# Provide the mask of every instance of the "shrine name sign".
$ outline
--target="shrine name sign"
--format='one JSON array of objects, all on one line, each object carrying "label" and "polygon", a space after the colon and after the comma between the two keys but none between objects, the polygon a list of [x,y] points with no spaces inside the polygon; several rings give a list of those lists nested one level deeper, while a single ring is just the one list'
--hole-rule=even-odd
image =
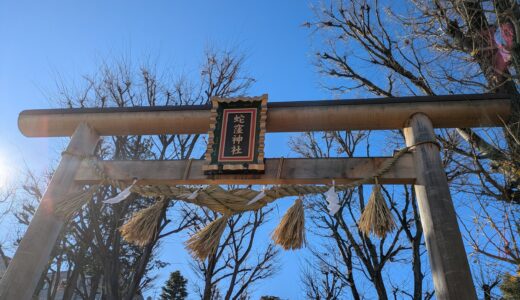
[{"label": "shrine name sign", "polygon": [[238,173],[264,173],[264,152],[265,130],[267,107],[267,95],[263,95],[259,97],[212,98],[212,106],[210,122],[210,129],[208,135],[208,147],[206,153],[206,163],[203,167],[204,173],[209,174]]}]

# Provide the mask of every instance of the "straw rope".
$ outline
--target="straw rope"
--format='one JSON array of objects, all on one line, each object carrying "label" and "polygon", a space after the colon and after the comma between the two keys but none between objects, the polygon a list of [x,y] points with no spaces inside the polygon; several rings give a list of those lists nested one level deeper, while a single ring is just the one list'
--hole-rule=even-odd
[{"label": "straw rope", "polygon": [[[280,185],[264,191],[265,196],[257,202],[248,205],[249,201],[258,195],[262,191],[257,191],[249,189],[242,189],[226,190],[217,185],[209,186],[203,189],[183,186],[165,185],[136,185],[132,187],[131,191],[147,197],[156,197],[160,196],[169,197],[209,208],[214,211],[227,215],[241,212],[258,210],[269,203],[283,197],[323,193],[327,191],[329,187],[325,186],[303,185]],[[72,155],[87,161],[101,179],[101,184],[93,186],[81,194],[77,194],[71,195],[56,205],[55,211],[57,215],[67,219],[71,216],[87,202],[91,199],[93,194],[97,192],[102,185],[110,185],[121,189],[125,188],[125,184],[117,180],[112,179],[105,171],[102,164],[95,156],[89,155],[84,155],[68,151],[64,151],[61,155]],[[389,171],[402,156],[414,147],[421,144],[430,143],[438,145],[437,141],[424,141],[411,146],[400,149],[391,159],[386,161],[374,174],[348,184],[336,186],[336,191],[344,191],[360,185],[373,182],[373,178],[380,177]],[[191,194],[198,190],[197,195],[192,199],[187,199]]]},{"label": "straw rope", "polygon": [[[181,200],[211,209],[223,215],[195,234],[186,242],[186,246],[191,254],[202,261],[215,250],[226,227],[228,218],[234,214],[248,211],[257,210],[277,199],[290,196],[300,196],[286,213],[272,235],[273,240],[285,249],[300,249],[305,243],[305,220],[303,203],[300,197],[304,195],[325,193],[329,188],[328,186],[302,185],[279,185],[268,190],[258,191],[243,188],[239,189],[227,190],[217,185],[212,185],[205,188],[168,185],[133,185],[131,191],[147,197],[155,197],[160,196],[162,200],[134,214],[120,229],[121,234],[127,241],[140,246],[149,244],[156,236],[160,218],[169,201],[165,198]],[[399,150],[391,159],[387,161],[372,175],[345,185],[336,186],[335,191],[343,191],[376,180],[373,194],[359,221],[364,233],[374,232],[378,235],[383,235],[395,226],[390,212],[381,194],[377,178],[388,172],[403,155],[418,144]],[[103,167],[95,157],[65,151],[62,155],[75,155],[87,161],[101,179],[101,184],[91,186],[86,190],[72,195],[59,202],[55,208],[55,213],[65,219],[69,219],[86,203],[92,199],[93,194],[97,192],[103,183],[122,189],[122,183],[109,177]],[[283,162],[283,158],[277,171],[279,178]],[[186,179],[189,168],[183,174]],[[426,141],[419,144],[437,142]]]},{"label": "straw rope", "polygon": [[87,190],[82,190],[72,194],[68,195],[59,201],[56,205],[54,211],[56,216],[60,217],[63,220],[67,221],[91,199],[96,192],[100,189],[101,185],[93,185],[86,189]]},{"label": "straw rope", "polygon": [[[246,188],[227,190],[217,185],[213,185],[203,189],[193,188],[183,186],[167,185],[134,185],[131,191],[144,196],[165,196],[206,207],[214,211],[224,214],[245,212],[257,210],[270,203],[280,198],[303,195],[318,194],[326,192],[329,188],[328,186],[304,185],[280,185],[264,191],[265,196],[255,203],[247,204],[261,192]],[[389,171],[401,157],[415,146],[406,147],[398,151],[391,159],[386,161],[374,174],[362,179],[354,181],[348,184],[336,186],[336,191],[344,191],[360,185],[373,182],[374,178],[380,177]],[[198,189],[197,195],[194,200],[187,198]]]},{"label": "straw rope", "polygon": [[73,217],[75,213],[79,210],[88,202],[92,199],[93,195],[97,193],[101,188],[102,186],[107,184],[116,187],[120,189],[124,188],[122,183],[109,177],[103,169],[98,160],[92,155],[81,154],[66,150],[62,152],[62,156],[67,155],[74,156],[88,162],[93,167],[95,171],[102,179],[100,184],[92,185],[88,188],[68,195],[58,202],[55,207],[54,210],[55,215],[66,221]]}]

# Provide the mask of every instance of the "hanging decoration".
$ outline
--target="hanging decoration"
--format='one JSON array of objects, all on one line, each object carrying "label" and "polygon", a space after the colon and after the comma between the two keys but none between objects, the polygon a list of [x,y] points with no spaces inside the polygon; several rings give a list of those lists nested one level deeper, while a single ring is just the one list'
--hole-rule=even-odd
[{"label": "hanging decoration", "polygon": [[196,188],[193,192],[189,193],[183,194],[184,198],[185,196],[187,200],[195,200],[197,198],[199,191],[203,188]]},{"label": "hanging decoration", "polygon": [[339,198],[335,190],[335,183],[333,180],[333,183],[329,190],[325,193],[326,199],[328,203],[327,208],[328,209],[330,214],[334,215],[339,211],[340,207]]},{"label": "hanging decoration", "polygon": [[373,188],[372,193],[366,206],[363,211],[358,223],[360,231],[367,236],[372,232],[373,233],[382,238],[388,233],[394,230],[396,226],[393,216],[381,192],[381,186],[378,182],[377,178],[375,178],[375,184]]},{"label": "hanging decoration", "polygon": [[170,201],[162,197],[161,200],[150,206],[137,212],[119,229],[122,236],[125,240],[139,246],[146,246],[152,241],[153,241],[157,233],[158,227],[160,224],[160,219]]},{"label": "hanging decoration", "polygon": [[195,257],[203,261],[212,253],[217,249],[219,243],[222,235],[227,225],[227,222],[231,214],[226,214],[221,217],[215,220],[189,238],[185,244],[190,253]]},{"label": "hanging decoration", "polygon": [[[230,216],[247,211],[257,210],[278,199],[294,195],[299,197],[287,211],[272,235],[274,242],[286,249],[299,249],[305,245],[305,219],[302,195],[317,194],[325,193],[328,211],[333,215],[341,208],[337,192],[344,191],[363,184],[370,183],[375,179],[375,184],[370,198],[358,222],[362,232],[367,235],[373,233],[381,237],[395,228],[395,222],[382,194],[377,178],[386,173],[394,165],[396,161],[416,145],[401,149],[395,153],[393,158],[380,167],[373,175],[344,185],[336,186],[334,182],[331,186],[301,185],[279,185],[257,191],[248,188],[230,189],[225,189],[217,185],[202,186],[150,185],[137,184],[136,180],[124,189],[115,197],[103,201],[109,204],[119,203],[128,197],[132,192],[147,197],[161,197],[160,201],[134,214],[120,229],[123,238],[129,242],[141,246],[147,245],[156,238],[158,228],[161,218],[165,212],[170,199],[180,200],[202,206],[223,215],[195,234],[186,242],[186,246],[193,255],[200,259],[205,259],[218,245]],[[54,209],[56,214],[66,220],[70,219],[80,208],[88,202],[102,185],[93,185],[87,189],[72,195],[57,204]],[[102,184],[114,186],[121,189],[122,183],[109,177],[100,162],[92,157],[85,157],[93,166],[102,179]],[[250,171],[252,165],[243,164],[236,170]],[[218,164],[218,169],[206,168],[210,172],[224,170],[223,165]],[[263,152],[257,151],[258,157],[263,163]],[[262,166],[256,170],[262,171]],[[428,141],[423,143],[436,143]]]},{"label": "hanging decoration", "polygon": [[119,193],[119,194],[111,198],[104,200],[103,203],[108,204],[116,204],[121,202],[128,198],[131,194],[131,190],[136,183],[138,179],[134,179],[131,185],[130,185]]},{"label": "hanging decoration", "polygon": [[255,203],[264,198],[266,195],[265,191],[266,189],[267,188],[263,187],[261,192],[259,193],[252,199],[246,204],[249,205],[250,205]]},{"label": "hanging decoration", "polygon": [[305,233],[305,219],[303,202],[300,196],[294,203],[287,211],[273,233],[272,238],[274,242],[282,247],[286,250],[293,250],[302,248],[306,242]]}]

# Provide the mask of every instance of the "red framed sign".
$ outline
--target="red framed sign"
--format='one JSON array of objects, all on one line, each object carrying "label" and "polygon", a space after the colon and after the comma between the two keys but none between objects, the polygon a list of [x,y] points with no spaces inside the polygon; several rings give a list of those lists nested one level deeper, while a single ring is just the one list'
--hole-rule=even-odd
[{"label": "red framed sign", "polygon": [[206,153],[206,165],[204,165],[204,170],[206,174],[230,173],[243,173],[247,172],[260,173],[264,171],[264,148],[267,94],[260,97],[218,98],[212,98],[212,105],[210,129],[208,136],[208,147]]},{"label": "red framed sign", "polygon": [[220,139],[220,149],[218,157],[218,162],[243,161],[253,161],[254,158],[256,125],[256,120],[257,110],[253,108],[246,108],[242,109],[223,109],[223,121]]}]

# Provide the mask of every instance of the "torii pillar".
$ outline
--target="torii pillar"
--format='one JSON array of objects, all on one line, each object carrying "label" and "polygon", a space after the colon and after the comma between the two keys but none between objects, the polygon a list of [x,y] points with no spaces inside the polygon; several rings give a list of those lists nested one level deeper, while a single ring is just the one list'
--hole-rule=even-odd
[{"label": "torii pillar", "polygon": [[431,121],[426,114],[416,113],[409,120],[404,132],[407,146],[417,145],[413,152],[417,178],[414,187],[417,198],[418,205],[434,284],[436,298],[440,300],[470,300],[477,299],[472,277],[449,188],[445,172],[443,168],[438,146],[435,142],[436,138]]},{"label": "torii pillar", "polygon": [[65,154],[54,174],[30,224],[18,247],[16,252],[0,282],[0,299],[9,300],[22,300],[31,299],[41,276],[49,262],[50,255],[63,228],[65,222],[54,214],[54,206],[76,188],[74,177],[81,163],[81,155],[92,155],[99,141],[99,135],[85,123],[81,123],[77,128],[70,141],[66,151],[77,155]]}]

